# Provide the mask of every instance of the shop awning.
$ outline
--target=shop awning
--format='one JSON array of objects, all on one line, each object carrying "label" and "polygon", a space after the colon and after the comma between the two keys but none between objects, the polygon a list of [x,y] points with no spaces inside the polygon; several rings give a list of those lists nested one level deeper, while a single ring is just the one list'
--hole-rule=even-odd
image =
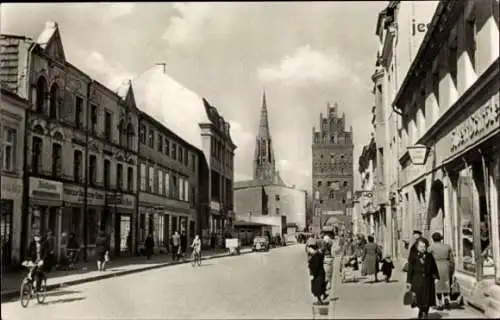
[{"label": "shop awning", "polygon": [[272,225],[255,222],[239,220],[233,223],[234,228],[235,227],[259,227],[268,226],[272,226]]}]

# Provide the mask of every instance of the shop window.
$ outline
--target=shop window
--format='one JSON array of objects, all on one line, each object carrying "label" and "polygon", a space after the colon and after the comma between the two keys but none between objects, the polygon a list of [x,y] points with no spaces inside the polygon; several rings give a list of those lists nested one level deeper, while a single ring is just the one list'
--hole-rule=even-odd
[{"label": "shop window", "polygon": [[88,244],[95,244],[96,239],[97,235],[97,215],[95,210],[94,209],[90,209],[88,210],[87,219],[87,229],[88,233],[87,234]]},{"label": "shop window", "polygon": [[157,236],[157,242],[159,246],[163,246],[165,242],[165,215],[159,215],[158,223]]},{"label": "shop window", "polygon": [[41,138],[37,137],[33,137],[32,144],[32,159],[31,164],[32,168],[32,172],[36,174],[41,172],[42,166],[42,158],[43,142]]}]

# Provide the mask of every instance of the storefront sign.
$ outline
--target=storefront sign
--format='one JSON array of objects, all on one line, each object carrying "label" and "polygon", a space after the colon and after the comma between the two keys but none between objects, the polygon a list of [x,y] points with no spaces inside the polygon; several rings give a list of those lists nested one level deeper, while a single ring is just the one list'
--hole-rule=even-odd
[{"label": "storefront sign", "polygon": [[451,133],[451,153],[454,154],[462,150],[471,145],[500,127],[500,117],[499,94],[497,94],[485,104],[477,110],[466,120],[455,128]]},{"label": "storefront sign", "polygon": [[108,192],[107,198],[107,202],[108,206],[115,206],[119,208],[134,209],[135,209],[135,197],[131,195],[125,194],[109,194]]},{"label": "storefront sign", "polygon": [[21,179],[17,179],[4,176],[0,177],[1,183],[1,199],[17,199],[21,197],[22,195],[22,181]]},{"label": "storefront sign", "polygon": [[29,182],[30,183],[29,188],[29,194],[30,198],[47,200],[62,201],[63,199],[63,184],[60,182],[43,179],[41,179],[30,177]]},{"label": "storefront sign", "polygon": [[[64,202],[83,204],[85,201],[85,189],[82,187],[69,185],[65,185],[63,189],[63,198]],[[93,189],[88,189],[87,194],[87,205],[100,206],[104,205],[105,194],[101,191]]]},{"label": "storefront sign", "polygon": [[427,146],[423,145],[415,145],[413,146],[408,146],[407,149],[410,159],[411,163],[415,165],[424,165],[426,161],[429,149]]},{"label": "storefront sign", "polygon": [[221,207],[219,202],[215,201],[211,201],[210,204],[210,209],[215,211],[219,211]]}]

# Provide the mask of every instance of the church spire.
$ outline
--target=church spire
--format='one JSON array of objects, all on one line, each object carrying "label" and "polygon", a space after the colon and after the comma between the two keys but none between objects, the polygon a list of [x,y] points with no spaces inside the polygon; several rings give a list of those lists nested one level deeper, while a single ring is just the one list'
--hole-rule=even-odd
[{"label": "church spire", "polygon": [[268,116],[267,103],[266,94],[264,89],[262,99],[262,107],[260,117],[260,121],[258,134],[258,138],[263,138],[270,139],[270,133]]}]

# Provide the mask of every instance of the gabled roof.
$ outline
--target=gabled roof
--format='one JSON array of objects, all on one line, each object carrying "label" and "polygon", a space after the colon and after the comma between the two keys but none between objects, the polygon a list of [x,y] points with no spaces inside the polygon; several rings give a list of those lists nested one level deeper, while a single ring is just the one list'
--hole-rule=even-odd
[{"label": "gabled roof", "polygon": [[122,82],[122,83],[118,88],[116,92],[117,95],[129,106],[136,108],[136,104],[134,92],[132,86],[132,81],[130,80],[126,80]]},{"label": "gabled roof", "polygon": [[138,109],[146,113],[166,127],[180,136],[190,144],[203,151],[200,124],[211,123],[209,118],[202,98],[175,80],[167,74],[164,66],[160,65],[156,65],[143,73],[138,77],[132,81],[131,86],[134,92],[136,104]]},{"label": "gabled roof", "polygon": [[65,61],[65,55],[58,26],[57,22],[51,21],[46,21],[44,29],[37,40],[37,44],[43,49],[49,53],[55,55],[53,58],[58,59]]}]

